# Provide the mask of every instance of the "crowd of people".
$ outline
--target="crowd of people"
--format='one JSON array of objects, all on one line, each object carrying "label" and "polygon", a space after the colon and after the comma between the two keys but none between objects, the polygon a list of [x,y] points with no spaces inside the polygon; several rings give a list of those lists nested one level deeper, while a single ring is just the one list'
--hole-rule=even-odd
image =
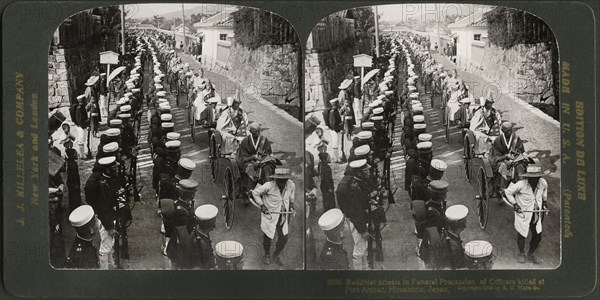
[{"label": "crowd of people", "polygon": [[[374,76],[361,82],[358,76],[347,76],[340,85],[338,97],[330,100],[323,114],[324,123],[316,128],[312,142],[307,144],[305,175],[306,197],[309,209],[308,224],[317,220],[316,206],[318,188],[321,195],[323,210],[317,222],[326,237],[326,241],[317,260],[320,269],[374,269],[374,262],[383,261],[380,227],[386,220],[384,207],[395,202],[390,182],[390,160],[394,139],[399,140],[405,160],[404,187],[410,199],[410,206],[415,226],[406,230],[414,231],[416,238],[416,253],[422,268],[433,269],[490,269],[493,265],[493,246],[488,241],[478,240],[465,242],[461,239],[469,209],[463,203],[447,207],[446,195],[450,185],[443,177],[448,165],[443,159],[434,158],[432,134],[428,133],[422,100],[428,95],[432,97],[432,108],[437,109],[433,100],[438,100],[448,126],[462,128],[465,141],[465,152],[490,162],[494,173],[494,182],[499,194],[499,203],[509,203],[514,209],[519,255],[516,261],[523,263],[528,259],[537,265],[543,261],[534,254],[540,242],[543,215],[547,210],[547,184],[540,166],[527,159],[522,141],[513,129],[513,124],[504,120],[494,106],[493,93],[476,99],[455,70],[447,70],[432,57],[429,47],[420,38],[408,32],[382,40],[383,56],[388,60],[386,65],[379,64]],[[348,163],[341,179],[335,187],[329,162]],[[351,263],[342,245],[348,229],[354,244]],[[353,141],[348,155],[340,143],[344,134]],[[530,230],[532,237],[528,253],[524,253],[524,244]],[[401,124],[402,129],[399,137],[394,135],[396,118]],[[325,129],[331,133],[331,141],[326,138]],[[321,179],[319,188],[314,182],[317,176]]]},{"label": "crowd of people", "polygon": [[[220,136],[223,142],[217,155],[229,159],[239,167],[241,176],[238,194],[246,205],[252,203],[261,209],[261,226],[265,251],[262,263],[284,265],[280,255],[287,241],[288,231],[288,216],[293,212],[295,185],[291,179],[291,172],[272,156],[271,143],[262,133],[259,122],[249,122],[246,113],[241,107],[240,93],[222,99],[209,79],[205,78],[202,69],[195,69],[184,63],[172,45],[172,40],[160,33],[138,32],[127,37],[128,54],[124,55],[120,71],[106,80],[106,73],[91,76],[86,85],[85,93],[78,97],[71,110],[74,123],[68,120],[61,124],[62,131],[58,142],[49,138],[49,149],[59,157],[66,157],[65,165],[50,176],[50,246],[51,262],[54,267],[115,269],[126,268],[129,255],[127,228],[133,219],[131,207],[142,200],[137,181],[137,160],[140,140],[146,138],[152,159],[152,185],[161,222],[162,245],[160,250],[166,259],[168,269],[242,269],[243,247],[238,241],[222,241],[213,246],[209,234],[215,227],[218,208],[210,203],[194,203],[198,184],[193,175],[197,167],[191,157],[182,157],[180,135],[177,131],[170,99],[176,99],[178,107],[185,107],[195,121],[187,125],[199,124],[207,129],[209,141],[212,135]],[[79,136],[81,131],[71,132],[72,124],[84,130],[91,125],[94,138],[99,137],[97,151],[88,148],[88,159],[95,158],[91,174],[83,186],[84,199],[81,195],[81,182],[77,161],[85,152],[81,144],[80,156],[72,146],[82,140]],[[62,196],[65,191],[69,197],[68,219],[77,234],[69,253],[65,253],[61,220],[63,215]],[[106,114],[108,129],[100,129],[100,101],[112,104]],[[149,123],[148,136],[141,136],[141,123]],[[92,242],[97,231],[101,243],[97,250]],[[271,257],[271,241],[278,235],[275,251]],[[62,178],[65,171],[67,176],[66,189]],[[108,88],[100,90],[109,80]],[[64,146],[62,150],[54,145]]]}]

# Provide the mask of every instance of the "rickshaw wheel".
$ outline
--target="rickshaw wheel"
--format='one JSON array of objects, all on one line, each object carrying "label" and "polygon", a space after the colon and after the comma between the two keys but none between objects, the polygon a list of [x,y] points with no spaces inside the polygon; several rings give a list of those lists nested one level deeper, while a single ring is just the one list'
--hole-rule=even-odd
[{"label": "rickshaw wheel", "polygon": [[219,156],[217,152],[218,152],[216,144],[215,136],[213,135],[212,135],[210,140],[209,141],[209,145],[210,165],[211,179],[214,181],[212,182],[216,181],[217,169],[217,163]]},{"label": "rickshaw wheel", "polygon": [[190,129],[190,135],[192,142],[195,142],[195,130],[196,122],[195,118],[192,118]]},{"label": "rickshaw wheel", "polygon": [[465,153],[464,159],[465,169],[465,173],[467,181],[470,182],[472,181],[473,173],[473,163],[472,150],[470,147],[470,143],[467,135],[466,134],[463,140],[464,141],[463,145]]},{"label": "rickshaw wheel", "polygon": [[225,173],[223,185],[225,192],[225,202],[223,207],[223,211],[225,226],[227,230],[231,230],[234,220],[235,205],[234,202],[234,188],[233,173],[230,168],[227,168]]},{"label": "rickshaw wheel", "polygon": [[489,214],[488,191],[488,179],[484,168],[480,166],[478,173],[479,196],[477,200],[478,200],[477,211],[479,223],[481,228],[484,229],[486,228],[488,221]]},{"label": "rickshaw wheel", "polygon": [[450,126],[450,119],[448,115],[450,110],[449,109],[447,106],[445,109],[444,115],[446,116],[445,127],[445,139],[447,144],[449,144]]}]

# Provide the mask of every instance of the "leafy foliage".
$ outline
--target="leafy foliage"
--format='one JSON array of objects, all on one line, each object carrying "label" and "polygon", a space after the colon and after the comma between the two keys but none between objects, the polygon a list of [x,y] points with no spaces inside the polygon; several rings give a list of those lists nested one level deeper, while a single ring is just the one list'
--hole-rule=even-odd
[{"label": "leafy foliage", "polygon": [[545,22],[535,16],[524,11],[510,8],[501,7],[497,7],[485,14],[488,28],[488,38],[491,43],[505,49],[511,48],[515,45],[520,44],[547,43],[554,44],[555,40],[552,32]]},{"label": "leafy foliage", "polygon": [[250,49],[255,49],[263,45],[292,44],[298,45],[298,38],[292,26],[283,18],[267,11],[247,7],[243,7],[231,14],[234,24],[234,28],[235,40],[241,45]]}]

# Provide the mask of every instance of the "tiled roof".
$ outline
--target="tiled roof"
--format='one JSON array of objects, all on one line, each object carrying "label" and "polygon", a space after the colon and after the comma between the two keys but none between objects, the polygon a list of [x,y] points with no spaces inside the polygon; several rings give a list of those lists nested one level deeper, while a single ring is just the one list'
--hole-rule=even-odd
[{"label": "tiled roof", "polygon": [[216,27],[233,27],[234,21],[233,23],[233,18],[229,17],[227,19],[220,21],[214,23],[213,26]]},{"label": "tiled roof", "polygon": [[452,29],[455,28],[478,27],[482,28],[487,26],[487,22],[485,18],[484,14],[490,10],[489,8],[484,8],[478,10],[471,14],[463,18],[458,20],[454,23],[448,25],[448,28]]}]

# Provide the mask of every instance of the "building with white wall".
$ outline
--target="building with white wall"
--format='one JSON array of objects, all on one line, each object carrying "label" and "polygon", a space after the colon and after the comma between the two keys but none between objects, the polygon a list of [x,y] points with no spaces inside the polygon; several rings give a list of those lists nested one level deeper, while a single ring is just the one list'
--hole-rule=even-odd
[{"label": "building with white wall", "polygon": [[481,69],[482,61],[484,52],[484,48],[487,43],[488,35],[488,29],[486,20],[484,14],[491,9],[488,7],[484,7],[465,17],[458,20],[454,23],[448,25],[448,27],[452,32],[451,37],[456,38],[456,62],[458,66],[465,70],[472,68]]},{"label": "building with white wall", "polygon": [[234,35],[234,31],[233,20],[231,16],[232,11],[223,11],[201,22],[195,23],[194,27],[198,30],[198,34],[202,37],[202,53],[201,60],[202,64],[211,68],[218,64],[223,65],[226,63],[229,56],[231,45]]}]

